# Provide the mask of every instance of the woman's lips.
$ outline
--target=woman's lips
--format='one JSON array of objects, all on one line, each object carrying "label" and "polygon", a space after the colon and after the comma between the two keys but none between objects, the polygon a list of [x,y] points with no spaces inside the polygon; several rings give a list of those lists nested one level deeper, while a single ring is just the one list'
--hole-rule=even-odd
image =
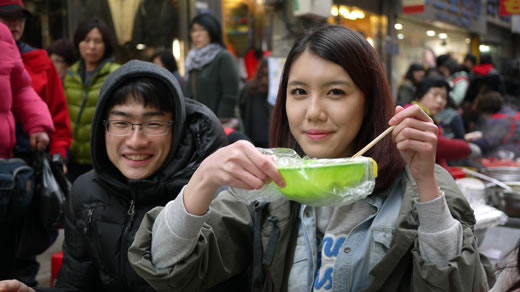
[{"label": "woman's lips", "polygon": [[328,131],[320,130],[306,130],[305,133],[309,139],[314,140],[320,140],[325,138],[329,136],[332,132]]}]

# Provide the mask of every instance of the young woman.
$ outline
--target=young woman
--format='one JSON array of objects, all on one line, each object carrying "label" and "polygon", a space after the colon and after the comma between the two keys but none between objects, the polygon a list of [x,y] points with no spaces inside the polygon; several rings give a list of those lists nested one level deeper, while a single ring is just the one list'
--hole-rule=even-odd
[{"label": "young woman", "polygon": [[248,206],[227,190],[214,197],[217,188],[224,185],[253,190],[271,181],[283,187],[285,183],[270,157],[262,154],[249,142],[238,142],[215,152],[201,164],[179,196],[162,209],[154,209],[145,216],[129,251],[129,259],[135,270],[158,291],[199,291],[242,273],[249,273],[252,291],[379,291],[484,291],[488,289],[489,262],[479,254],[472,228],[475,220],[471,209],[447,172],[434,164],[438,129],[427,114],[416,105],[406,108],[394,107],[389,87],[376,52],[362,36],[343,26],[325,26],[308,33],[294,45],[286,60],[272,122],[271,142],[274,147],[291,147],[301,154],[317,158],[334,158],[351,156],[391,125],[395,125],[392,135],[388,135],[365,154],[378,162],[379,171],[374,192],[367,198],[345,206],[310,207],[293,201],[280,200],[266,204],[257,202]]},{"label": "young woman", "polygon": [[74,36],[74,44],[80,55],[80,60],[70,67],[68,73],[65,78],[64,86],[67,102],[69,108],[70,120],[72,128],[73,138],[68,164],[68,173],[69,179],[73,182],[80,175],[92,169],[92,164],[90,154],[91,125],[101,87],[108,76],[120,66],[114,62],[112,55],[116,47],[115,38],[113,34],[105,23],[99,19],[89,19],[79,24]]}]

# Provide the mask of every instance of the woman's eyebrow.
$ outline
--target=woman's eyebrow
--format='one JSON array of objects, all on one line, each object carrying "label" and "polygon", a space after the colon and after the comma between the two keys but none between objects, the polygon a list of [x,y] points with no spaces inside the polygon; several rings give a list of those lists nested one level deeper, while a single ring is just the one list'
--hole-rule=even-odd
[{"label": "woman's eyebrow", "polygon": [[325,86],[338,85],[344,85],[351,86],[352,84],[351,82],[344,80],[334,80],[327,82],[324,84]]},{"label": "woman's eyebrow", "polygon": [[302,86],[306,86],[308,84],[302,81],[295,80],[291,80],[293,81],[288,82],[288,86],[298,86],[298,85]]}]

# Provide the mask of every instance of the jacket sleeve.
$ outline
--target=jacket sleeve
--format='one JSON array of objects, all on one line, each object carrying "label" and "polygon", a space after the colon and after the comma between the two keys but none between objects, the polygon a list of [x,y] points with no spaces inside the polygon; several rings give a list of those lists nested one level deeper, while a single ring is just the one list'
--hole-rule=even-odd
[{"label": "jacket sleeve", "polygon": [[238,102],[239,94],[239,80],[238,69],[232,55],[228,52],[224,51],[219,59],[219,69],[220,91],[221,95],[220,98],[220,102],[218,106],[218,112],[215,114],[220,118],[231,118],[235,117],[235,108]]},{"label": "jacket sleeve", "polygon": [[473,229],[476,222],[473,212],[471,208],[449,174],[438,165],[435,173],[440,188],[445,192],[445,196],[452,216],[462,224],[463,231],[462,248],[461,253],[449,260],[447,266],[441,266],[431,263],[429,263],[422,259],[419,248],[417,238],[412,249],[413,260],[412,291],[458,291],[462,292],[469,291],[487,291],[493,284],[495,280],[492,267],[488,259],[479,253],[478,247],[478,243],[474,234]]},{"label": "jacket sleeve", "polygon": [[55,130],[51,116],[48,108],[44,101],[39,96],[32,87],[31,83],[31,79],[29,75],[26,71],[20,55],[16,54],[15,64],[11,76],[13,102],[12,111],[17,121],[21,121],[24,127],[24,131],[29,135],[34,133],[43,131],[52,134]]},{"label": "jacket sleeve", "polygon": [[[151,245],[153,239],[152,232],[154,222],[163,208],[154,208],[146,214],[136,234],[134,241],[129,250],[129,261],[139,275],[158,291],[201,291],[205,288],[212,287],[229,279],[247,270],[252,253],[250,249],[252,245],[252,225],[250,213],[245,205],[226,192],[221,192],[211,205],[211,209],[208,219],[199,232],[196,240],[196,244],[192,252],[172,266],[160,269],[154,266],[152,262]],[[171,244],[169,248],[176,248]]]},{"label": "jacket sleeve", "polygon": [[57,71],[52,63],[47,71],[47,79],[48,81],[45,99],[52,117],[56,131],[50,138],[50,153],[51,155],[57,152],[64,158],[66,158],[67,152],[71,145],[72,141],[72,134],[69,113],[62,83]]},{"label": "jacket sleeve", "polygon": [[65,230],[63,248],[63,262],[57,277],[56,287],[61,291],[104,291],[103,287],[98,275],[98,271],[91,256],[87,245],[79,227],[78,222],[82,220],[75,212],[73,206],[73,199],[77,197],[79,185],[76,181],[74,184],[65,209]]}]

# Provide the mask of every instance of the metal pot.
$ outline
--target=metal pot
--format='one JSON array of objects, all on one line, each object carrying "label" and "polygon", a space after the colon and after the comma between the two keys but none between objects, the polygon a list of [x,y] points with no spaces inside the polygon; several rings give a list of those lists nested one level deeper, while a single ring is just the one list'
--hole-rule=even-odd
[{"label": "metal pot", "polygon": [[506,184],[514,190],[508,191],[504,189],[493,184],[487,184],[487,193],[490,203],[495,207],[505,212],[508,216],[515,217],[520,217],[520,181],[515,182],[506,182]]},{"label": "metal pot", "polygon": [[481,173],[501,181],[504,182],[520,182],[520,167],[510,166],[501,166],[499,167],[489,167],[481,170]]}]

